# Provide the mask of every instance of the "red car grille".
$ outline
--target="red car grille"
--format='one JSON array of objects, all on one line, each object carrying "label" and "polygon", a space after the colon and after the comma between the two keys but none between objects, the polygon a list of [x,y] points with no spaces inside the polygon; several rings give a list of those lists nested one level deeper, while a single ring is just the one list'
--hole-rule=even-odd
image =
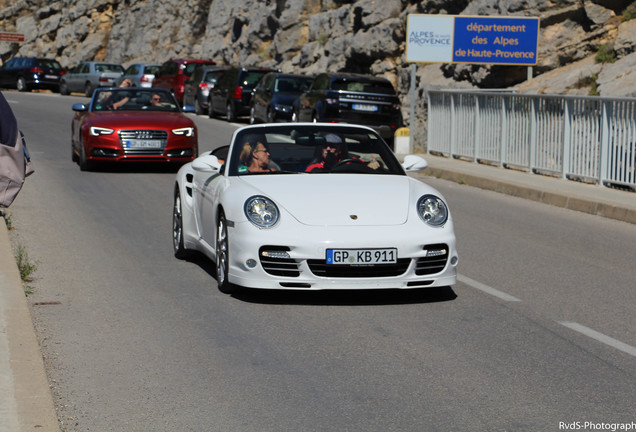
[{"label": "red car grille", "polygon": [[168,139],[168,132],[161,130],[123,130],[119,132],[120,142],[125,154],[134,155],[162,155]]}]

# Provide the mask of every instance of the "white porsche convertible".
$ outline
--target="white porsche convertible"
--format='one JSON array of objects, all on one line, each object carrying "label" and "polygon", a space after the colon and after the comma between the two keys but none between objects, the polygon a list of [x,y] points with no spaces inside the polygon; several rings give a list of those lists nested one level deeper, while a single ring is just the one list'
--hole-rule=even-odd
[{"label": "white porsche convertible", "polygon": [[406,156],[402,165],[376,132],[367,127],[341,124],[291,123],[248,126],[236,130],[229,145],[203,155],[181,167],[176,177],[173,212],[173,242],[175,257],[183,259],[197,250],[215,262],[219,290],[229,294],[241,287],[267,289],[321,290],[326,289],[402,289],[447,286],[455,283],[458,258],[453,224],[447,204],[438,191],[406,174],[426,168],[426,160],[416,155]]}]

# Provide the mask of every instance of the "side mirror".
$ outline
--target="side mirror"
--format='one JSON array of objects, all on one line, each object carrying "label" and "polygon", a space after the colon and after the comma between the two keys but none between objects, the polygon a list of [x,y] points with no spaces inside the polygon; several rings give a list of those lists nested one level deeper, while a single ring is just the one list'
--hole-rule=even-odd
[{"label": "side mirror", "polygon": [[421,171],[427,168],[428,165],[425,159],[419,156],[413,155],[407,155],[404,159],[402,166],[407,172],[414,172]]},{"label": "side mirror", "polygon": [[185,105],[183,108],[183,112],[187,113],[191,113],[196,112],[196,107],[193,105]]},{"label": "side mirror", "polygon": [[79,103],[77,103],[72,105],[72,110],[78,112],[84,112],[88,110],[87,106],[85,104]]},{"label": "side mirror", "polygon": [[195,171],[202,172],[219,172],[222,166],[222,165],[217,157],[209,154],[198,157],[192,163],[192,167]]}]

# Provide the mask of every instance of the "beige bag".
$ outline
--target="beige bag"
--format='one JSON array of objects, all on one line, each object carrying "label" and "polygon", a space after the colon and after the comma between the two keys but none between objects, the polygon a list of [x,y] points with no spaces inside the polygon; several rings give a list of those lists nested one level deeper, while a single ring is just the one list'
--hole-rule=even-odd
[{"label": "beige bag", "polygon": [[19,131],[15,146],[11,147],[0,143],[0,208],[7,207],[12,203],[22,187],[26,177],[32,174],[34,171],[27,148],[24,136],[21,131]]}]

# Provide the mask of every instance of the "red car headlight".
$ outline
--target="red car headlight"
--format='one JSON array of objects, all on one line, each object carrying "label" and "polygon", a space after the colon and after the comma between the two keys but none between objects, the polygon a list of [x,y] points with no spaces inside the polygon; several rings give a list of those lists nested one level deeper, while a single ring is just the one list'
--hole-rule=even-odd
[{"label": "red car headlight", "polygon": [[101,127],[91,126],[89,130],[90,135],[94,136],[109,135],[113,133],[114,131],[115,130]]},{"label": "red car headlight", "polygon": [[190,137],[194,136],[194,128],[192,127],[186,127],[184,128],[172,129],[172,134],[183,136]]}]

